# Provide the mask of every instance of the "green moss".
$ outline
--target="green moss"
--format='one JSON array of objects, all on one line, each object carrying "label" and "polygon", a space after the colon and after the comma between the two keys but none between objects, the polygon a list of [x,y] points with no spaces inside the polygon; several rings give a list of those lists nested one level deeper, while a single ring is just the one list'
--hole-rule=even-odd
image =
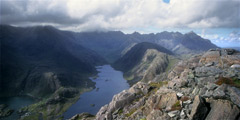
[{"label": "green moss", "polygon": [[180,101],[178,101],[171,107],[171,111],[177,110],[181,110],[182,109],[181,106]]},{"label": "green moss", "polygon": [[160,82],[151,82],[149,85],[152,87],[160,88],[161,87],[164,85],[168,84],[168,81],[162,81]]},{"label": "green moss", "polygon": [[126,114],[125,115],[126,117],[130,117],[133,113],[137,111],[137,110],[138,109],[134,108],[132,109]]},{"label": "green moss", "polygon": [[123,109],[119,109],[118,112],[118,114],[122,114],[123,113]]},{"label": "green moss", "polygon": [[233,86],[239,88],[240,88],[240,80],[237,78],[236,77],[232,78],[223,77],[219,77],[218,81],[215,82],[215,84],[220,85],[225,84],[229,84],[227,85]]},{"label": "green moss", "polygon": [[236,87],[240,88],[240,79],[237,78],[237,77],[233,77],[235,78],[232,78],[235,88]]}]

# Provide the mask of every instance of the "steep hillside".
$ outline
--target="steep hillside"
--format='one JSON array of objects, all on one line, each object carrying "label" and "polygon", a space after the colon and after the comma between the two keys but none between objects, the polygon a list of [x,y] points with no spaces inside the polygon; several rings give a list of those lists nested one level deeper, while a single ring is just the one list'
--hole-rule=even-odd
[{"label": "steep hillside", "polygon": [[69,36],[63,32],[51,27],[41,27],[19,28],[8,26],[1,26],[1,86],[1,93],[13,94],[26,93],[30,93],[37,96],[42,95],[53,92],[61,86],[76,86],[87,87],[84,82],[94,85],[88,80],[87,76],[94,74],[96,71],[94,66],[102,64],[106,61],[94,52],[74,43],[70,36]]},{"label": "steep hillside", "polygon": [[[39,102],[29,107],[26,111],[26,108],[23,113],[29,111],[32,113],[38,112],[36,114],[32,114],[35,118],[39,115],[44,117],[53,115],[54,116],[61,115],[79,96],[81,92],[94,87],[95,83],[90,80],[89,77],[95,75],[97,72],[95,66],[104,64],[106,61],[94,51],[87,49],[76,43],[73,36],[68,32],[60,31],[50,26],[40,27],[32,27],[22,28],[2,25],[0,26],[1,34],[1,45],[0,88],[0,97],[23,95],[27,95],[39,98]],[[45,110],[47,110],[52,113],[46,113]],[[58,109],[54,109],[58,106]]]},{"label": "steep hillside", "polygon": [[141,43],[140,43],[131,48],[126,54],[116,61],[113,65],[114,68],[120,70],[124,72],[124,77],[128,80],[130,80],[129,83],[132,84],[136,83],[137,81],[142,80],[149,78],[154,78],[156,75],[161,73],[164,72],[167,67],[169,62],[168,57],[168,55],[172,55],[174,54],[170,51],[156,44],[145,42]]},{"label": "steep hillside", "polygon": [[122,91],[122,92],[114,96],[111,102],[100,109],[96,116],[95,120],[104,119],[115,119],[140,120],[138,119],[147,120],[153,120],[158,119],[169,120],[184,119],[188,120],[192,119],[197,120],[238,120],[240,113],[240,95],[239,97],[240,89],[240,52],[230,49],[212,49],[202,55],[197,55],[187,60],[179,62],[171,71],[168,76],[164,81],[160,80],[157,82],[153,82],[147,83],[139,82],[131,87],[130,89]]}]

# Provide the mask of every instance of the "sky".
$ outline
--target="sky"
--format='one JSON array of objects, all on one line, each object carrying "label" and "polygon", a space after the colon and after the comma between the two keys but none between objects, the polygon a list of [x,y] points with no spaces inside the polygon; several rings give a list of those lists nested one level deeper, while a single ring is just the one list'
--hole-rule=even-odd
[{"label": "sky", "polygon": [[240,47],[240,0],[0,0],[1,7],[0,10],[1,14],[0,21],[1,24],[8,24],[18,26],[51,25],[60,29],[80,32],[85,31],[104,31],[117,30],[122,31],[125,33],[131,33],[136,31],[142,33],[155,33],[165,31],[178,31],[184,33],[191,31],[195,32],[202,37],[210,40],[217,45],[221,47]]}]

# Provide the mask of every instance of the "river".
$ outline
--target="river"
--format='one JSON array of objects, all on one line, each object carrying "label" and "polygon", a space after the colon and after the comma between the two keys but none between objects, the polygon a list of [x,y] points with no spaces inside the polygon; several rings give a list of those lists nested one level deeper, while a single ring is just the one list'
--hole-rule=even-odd
[{"label": "river", "polygon": [[79,100],[68,109],[64,114],[64,118],[67,119],[68,119],[75,115],[83,112],[87,112],[95,115],[99,110],[100,108],[111,101],[113,96],[118,93],[124,90],[129,88],[129,84],[127,82],[123,77],[123,73],[119,71],[114,70],[110,65],[106,65],[102,66],[98,66],[97,69],[99,71],[98,76],[99,77],[95,79],[92,81],[96,82],[96,88],[93,90],[89,92],[86,92],[81,95]]}]

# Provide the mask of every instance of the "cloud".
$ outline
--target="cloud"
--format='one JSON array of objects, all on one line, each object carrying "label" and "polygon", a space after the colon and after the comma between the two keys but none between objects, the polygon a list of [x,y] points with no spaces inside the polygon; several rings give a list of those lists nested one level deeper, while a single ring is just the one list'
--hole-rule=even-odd
[{"label": "cloud", "polygon": [[238,0],[172,0],[168,3],[166,3],[161,0],[1,0],[1,16],[0,20],[1,24],[24,25],[36,25],[49,24],[57,26],[59,28],[77,31],[106,30],[123,30],[135,28],[147,28],[151,27],[166,28],[222,28],[220,27],[229,28],[240,28],[240,1]]},{"label": "cloud", "polygon": [[235,46],[239,47],[240,45],[240,31],[238,30],[239,31],[234,31],[228,34],[209,34],[204,31],[206,30],[202,30],[202,33],[198,35],[200,35],[202,37],[210,40],[214,43],[220,46],[221,47]]}]

